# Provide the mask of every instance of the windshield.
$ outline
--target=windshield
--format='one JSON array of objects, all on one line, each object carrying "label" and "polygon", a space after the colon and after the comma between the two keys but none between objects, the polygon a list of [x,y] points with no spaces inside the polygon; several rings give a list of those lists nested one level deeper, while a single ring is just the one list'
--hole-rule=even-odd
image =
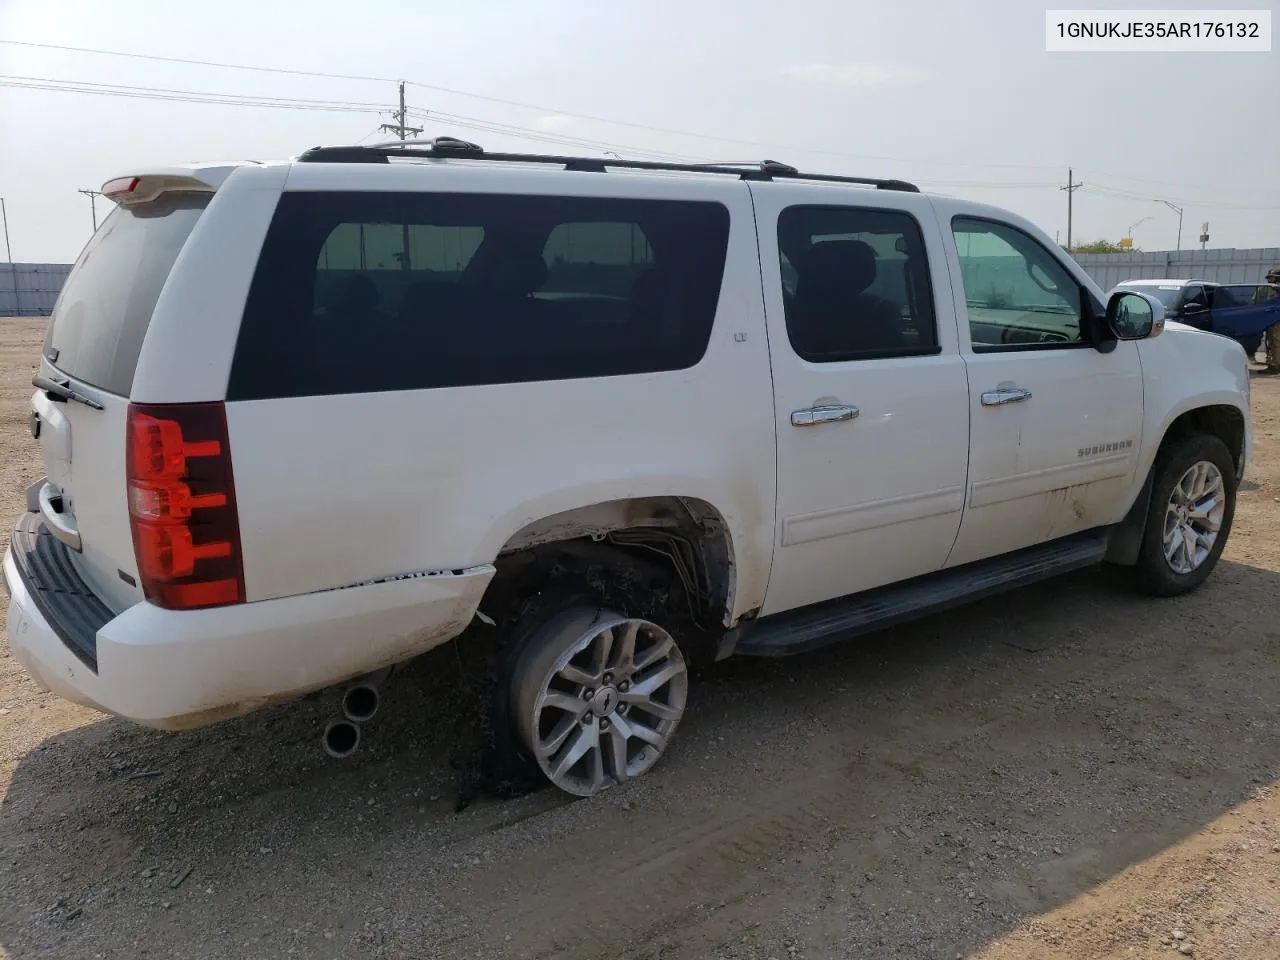
[{"label": "windshield", "polygon": [[63,373],[117,395],[129,395],[141,347],[158,297],[176,258],[210,197],[206,194],[170,194],[138,207],[117,207],[87,245],[64,286],[54,310],[44,347],[44,356]]},{"label": "windshield", "polygon": [[1120,284],[1117,289],[1142,293],[1155,297],[1160,300],[1167,310],[1176,307],[1184,287],[1180,285],[1152,285]]}]

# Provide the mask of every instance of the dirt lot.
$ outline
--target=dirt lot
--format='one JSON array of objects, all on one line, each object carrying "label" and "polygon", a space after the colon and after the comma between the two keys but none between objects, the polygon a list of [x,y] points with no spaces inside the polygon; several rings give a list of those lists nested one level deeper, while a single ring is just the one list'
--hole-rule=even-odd
[{"label": "dirt lot", "polygon": [[[1280,541],[1274,530],[1280,514],[1280,381],[1254,379],[1257,449],[1224,563],[1196,596],[1159,603],[1130,596],[1100,572],[1075,576],[848,646],[785,662],[729,661],[694,689],[694,708],[668,758],[647,778],[593,801],[569,802],[547,790],[515,800],[484,799],[455,814],[456,760],[474,734],[470,675],[452,650],[438,651],[397,678],[357,757],[339,764],[321,756],[318,735],[337,707],[329,696],[183,735],[134,728],[39,693],[0,643],[0,957],[358,957],[689,958],[1025,958],[1189,956],[1246,960],[1280,955],[1280,750],[1274,701],[1280,692]],[[43,322],[0,320],[0,514],[11,519],[40,467],[25,425],[29,382]]]}]

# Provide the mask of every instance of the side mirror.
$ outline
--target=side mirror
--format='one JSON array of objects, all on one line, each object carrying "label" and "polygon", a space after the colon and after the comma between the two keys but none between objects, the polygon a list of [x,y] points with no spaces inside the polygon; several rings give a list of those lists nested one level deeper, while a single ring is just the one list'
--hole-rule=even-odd
[{"label": "side mirror", "polygon": [[1118,340],[1124,341],[1145,339],[1157,336],[1163,331],[1165,314],[1163,305],[1157,298],[1133,291],[1121,291],[1112,294],[1108,301],[1106,312],[1106,324]]},{"label": "side mirror", "polygon": [[1192,315],[1204,312],[1208,309],[1205,305],[1197,302],[1191,301],[1182,305],[1182,312],[1186,315]]}]

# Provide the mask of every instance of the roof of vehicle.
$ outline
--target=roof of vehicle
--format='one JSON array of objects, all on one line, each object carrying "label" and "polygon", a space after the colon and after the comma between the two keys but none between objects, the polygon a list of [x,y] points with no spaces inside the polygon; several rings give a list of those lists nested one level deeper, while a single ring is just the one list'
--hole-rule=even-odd
[{"label": "roof of vehicle", "polygon": [[1120,282],[1117,286],[1175,286],[1179,287],[1194,284],[1212,286],[1224,285],[1214,281],[1209,281],[1193,278],[1173,278],[1159,279],[1143,278],[1141,279],[1133,279]]},{"label": "roof of vehicle", "polygon": [[429,141],[393,141],[389,143],[365,145],[320,146],[309,149],[294,159],[299,163],[338,163],[389,164],[391,160],[422,161],[456,160],[500,164],[517,164],[559,167],[566,171],[601,172],[616,169],[664,173],[727,175],[746,180],[795,180],[846,183],[897,191],[919,193],[919,187],[906,181],[803,172],[787,164],[770,160],[742,162],[689,163],[598,157],[489,152],[476,144],[449,137],[438,137]]}]

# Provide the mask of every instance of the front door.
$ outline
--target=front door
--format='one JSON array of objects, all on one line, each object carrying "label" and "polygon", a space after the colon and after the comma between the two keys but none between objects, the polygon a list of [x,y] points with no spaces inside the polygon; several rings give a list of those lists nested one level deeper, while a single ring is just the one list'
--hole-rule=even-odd
[{"label": "front door", "polygon": [[775,556],[762,613],[766,615],[939,570],[953,544],[963,507],[969,423],[965,369],[960,357],[941,237],[928,199],[913,194],[852,190],[846,205],[831,205],[831,188],[814,187],[808,204],[804,187],[752,184],[759,235],[774,390],[778,460]]},{"label": "front door", "polygon": [[1118,521],[1125,514],[1141,447],[1144,382],[1136,343],[1114,342],[1106,353],[1092,345],[1094,323],[1082,320],[1084,305],[1095,314],[1102,307],[1061,259],[1029,229],[997,220],[974,218],[938,200],[939,211],[955,241],[952,251],[962,354],[969,369],[971,441],[966,513],[947,566],[956,566]]}]

